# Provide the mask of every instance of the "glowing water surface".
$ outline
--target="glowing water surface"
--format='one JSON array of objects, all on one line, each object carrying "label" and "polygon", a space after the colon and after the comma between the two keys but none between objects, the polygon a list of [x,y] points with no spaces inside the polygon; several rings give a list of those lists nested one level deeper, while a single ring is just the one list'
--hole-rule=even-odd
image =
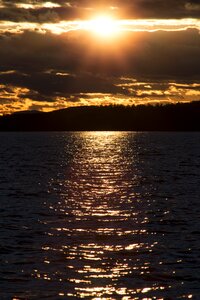
[{"label": "glowing water surface", "polygon": [[139,133],[117,132],[77,132],[73,133],[0,133],[1,141],[0,152],[1,156],[0,187],[1,198],[0,209],[1,256],[0,283],[0,299],[110,299],[147,299],[200,299],[200,263],[199,259],[200,239],[200,207],[199,203],[200,187],[200,133]]}]

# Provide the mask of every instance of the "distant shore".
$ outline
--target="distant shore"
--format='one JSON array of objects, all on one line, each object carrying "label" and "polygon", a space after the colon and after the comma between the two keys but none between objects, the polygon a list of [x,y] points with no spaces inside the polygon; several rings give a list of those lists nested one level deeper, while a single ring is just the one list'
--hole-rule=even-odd
[{"label": "distant shore", "polygon": [[91,106],[73,107],[46,113],[37,111],[16,113],[0,117],[0,131],[91,131],[172,131],[200,131],[200,101],[194,101],[189,103],[183,103],[160,105],[158,105],[118,106]]}]

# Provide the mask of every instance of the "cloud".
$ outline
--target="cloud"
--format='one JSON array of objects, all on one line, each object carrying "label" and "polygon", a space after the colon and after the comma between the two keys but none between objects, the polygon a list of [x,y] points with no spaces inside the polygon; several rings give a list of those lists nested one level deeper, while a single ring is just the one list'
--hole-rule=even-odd
[{"label": "cloud", "polygon": [[116,87],[111,81],[105,78],[99,76],[84,74],[74,75],[59,75],[59,73],[55,73],[35,72],[27,74],[23,74],[19,72],[14,72],[16,73],[0,74],[0,80],[1,84],[6,84],[14,86],[23,87],[36,92],[32,95],[35,100],[40,99],[44,100],[44,98],[49,96],[53,97],[58,96],[63,96],[70,95],[76,93],[110,93],[114,94],[122,92],[122,90],[120,87]]},{"label": "cloud", "polygon": [[[9,112],[17,110],[31,109],[50,110],[75,105],[102,104],[130,104],[137,103],[183,101],[197,100],[200,96],[200,37],[199,33],[200,23],[200,7],[199,0],[133,0],[96,0],[68,0],[0,0],[0,55],[1,59],[0,72],[0,112]],[[106,40],[101,40],[85,30],[80,25],[83,21],[101,13],[107,13],[123,21],[123,34],[116,38]]]},{"label": "cloud", "polygon": [[[25,31],[19,34],[4,34],[0,36],[0,56],[2,62],[0,68],[0,102],[6,110],[18,109],[34,107],[42,107],[46,110],[74,105],[120,103],[128,104],[152,101],[198,100],[199,96],[200,68],[200,42],[198,30],[188,28],[188,30],[169,32],[160,31],[154,32],[128,32],[114,42],[96,41],[92,35],[80,30],[70,32],[57,35],[49,32],[43,33],[35,31]],[[121,79],[130,77],[130,81]]]},{"label": "cloud", "polygon": [[106,12],[120,18],[166,18],[199,18],[200,16],[199,2],[194,0],[193,1],[179,0],[170,0],[166,1],[160,0],[138,0],[132,1],[128,0],[92,1],[78,1],[74,0],[64,1],[55,0],[51,1],[28,1],[22,0],[18,1],[1,1],[0,20],[6,20],[18,22],[24,21],[33,22],[54,22],[59,20],[82,19],[88,18],[101,12]]},{"label": "cloud", "polygon": [[194,0],[192,4],[192,2],[187,2],[185,5],[185,7],[187,11],[198,12],[200,11],[200,4],[196,0],[194,3]]},{"label": "cloud", "polygon": [[[1,70],[15,70],[27,74],[33,73],[34,80],[38,85],[42,85],[40,82],[46,82],[47,78],[52,81],[50,89],[54,88],[53,77],[58,86],[60,77],[52,74],[39,76],[37,72],[45,72],[49,70],[63,71],[75,75],[79,73],[111,76],[120,76],[130,74],[137,77],[160,77],[165,78],[200,77],[200,45],[199,32],[194,29],[177,32],[149,32],[127,33],[114,43],[109,43],[94,41],[94,37],[81,31],[75,31],[59,35],[55,35],[50,33],[43,34],[36,32],[27,31],[22,34],[5,36],[1,37],[0,42],[0,56],[2,61]],[[79,79],[67,76],[61,81],[65,81],[69,85]],[[28,83],[29,77],[24,77],[23,81]],[[84,75],[89,82],[91,79]],[[76,87],[80,87],[80,82]],[[87,87],[91,90],[93,87]],[[41,86],[40,91],[44,88]]]},{"label": "cloud", "polygon": [[183,0],[175,1],[177,0],[170,0],[166,1],[160,0],[138,0],[134,1],[125,1],[125,3],[121,8],[123,12],[124,10],[124,16],[128,17],[151,18],[199,18],[200,16],[200,11],[196,10],[188,10],[188,5],[192,6],[196,5],[196,1],[190,1],[190,2]]}]

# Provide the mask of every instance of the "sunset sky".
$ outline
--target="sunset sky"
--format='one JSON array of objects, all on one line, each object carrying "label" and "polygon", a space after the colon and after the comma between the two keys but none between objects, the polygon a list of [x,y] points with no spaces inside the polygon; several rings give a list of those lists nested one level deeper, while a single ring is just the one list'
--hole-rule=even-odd
[{"label": "sunset sky", "polygon": [[4,114],[22,110],[37,110],[48,111],[73,106],[90,105],[122,104],[127,105],[145,103],[166,103],[171,102],[200,100],[200,0],[172,0],[112,0],[102,1],[82,0],[78,1],[54,0],[50,1],[34,0],[0,0],[0,114]]}]

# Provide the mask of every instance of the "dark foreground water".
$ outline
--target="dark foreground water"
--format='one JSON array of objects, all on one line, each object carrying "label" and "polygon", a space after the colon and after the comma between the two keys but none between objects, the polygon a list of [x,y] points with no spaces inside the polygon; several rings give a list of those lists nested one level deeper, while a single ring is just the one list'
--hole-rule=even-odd
[{"label": "dark foreground water", "polygon": [[66,299],[136,299],[200,299],[200,133],[145,133],[107,132],[57,133],[0,133],[0,293],[0,300],[21,299],[49,299],[53,300]]}]

